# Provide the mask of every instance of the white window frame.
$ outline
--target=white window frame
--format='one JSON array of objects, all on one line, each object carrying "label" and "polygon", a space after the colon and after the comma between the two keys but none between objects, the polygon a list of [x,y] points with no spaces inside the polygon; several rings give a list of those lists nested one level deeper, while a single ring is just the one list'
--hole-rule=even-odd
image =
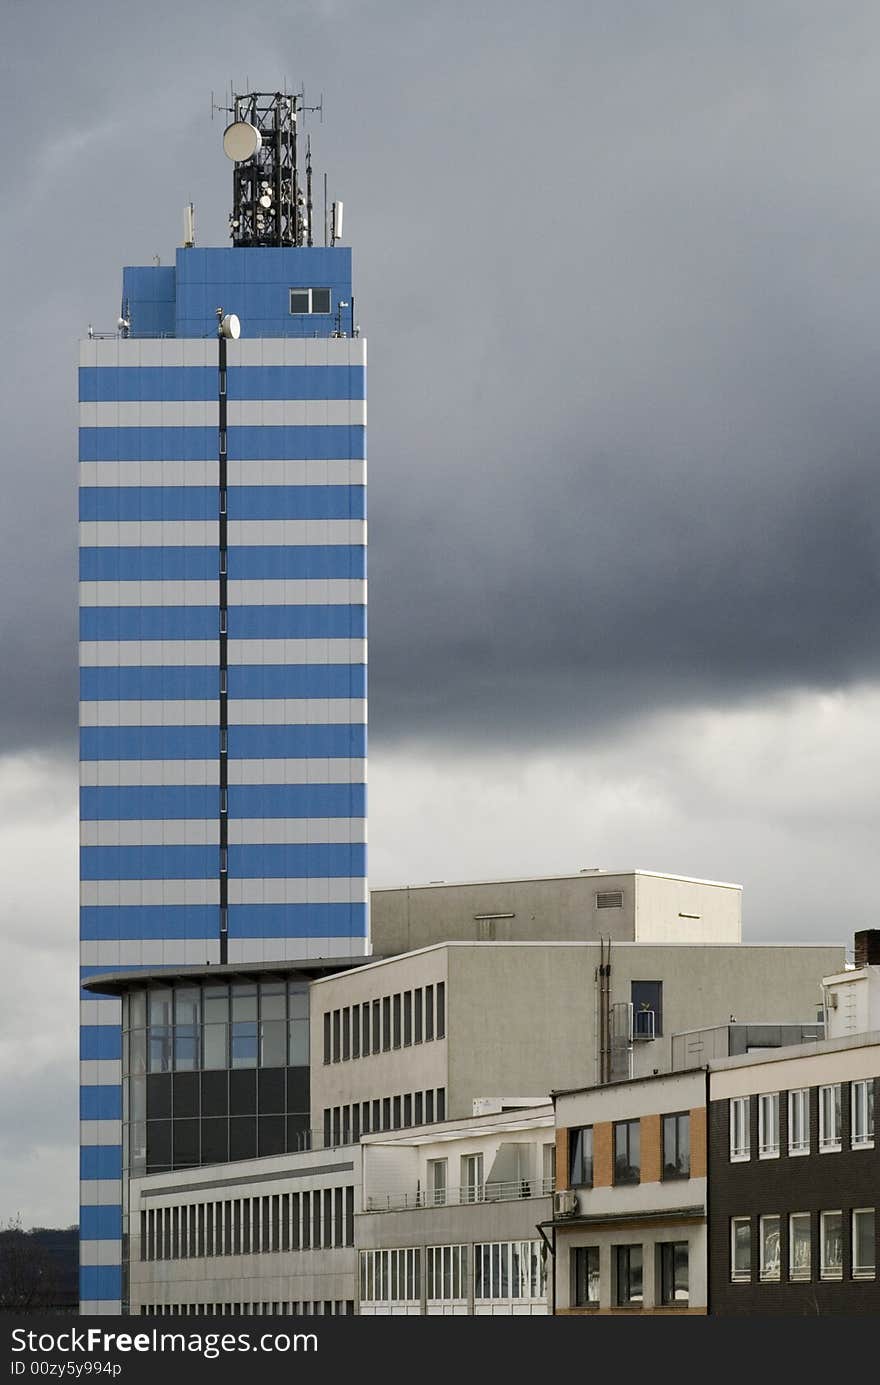
[{"label": "white window frame", "polygon": [[[781,1217],[777,1214],[769,1214],[760,1216],[759,1223],[759,1278],[761,1282],[778,1282],[781,1277]],[[766,1255],[768,1240],[775,1234],[776,1241],[775,1250],[773,1257]]]},{"label": "white window frame", "polygon": [[758,1094],[758,1149],[759,1159],[779,1158],[780,1154],[779,1132],[780,1122],[780,1101],[778,1092]]},{"label": "white window frame", "polygon": [[467,1268],[469,1247],[463,1243],[449,1245],[435,1245],[426,1247],[426,1304],[467,1304]]},{"label": "white window frame", "polygon": [[[751,1282],[752,1261],[754,1251],[751,1218],[746,1216],[731,1217],[730,1228],[730,1272],[731,1282],[738,1283],[746,1283]],[[738,1270],[736,1266],[736,1230],[738,1226],[744,1224],[749,1228],[749,1267],[748,1272]]]},{"label": "white window frame", "polygon": [[[748,1096],[730,1098],[729,1107],[730,1145],[730,1162],[744,1162],[750,1160],[750,1100]],[[737,1132],[745,1134],[745,1143],[737,1143]]]},{"label": "white window frame", "polygon": [[475,1203],[482,1202],[485,1196],[484,1181],[484,1160],[481,1151],[460,1156],[460,1187],[459,1191],[461,1203]]},{"label": "white window frame", "polygon": [[546,1301],[547,1279],[540,1241],[527,1241],[475,1243],[473,1247],[472,1267],[475,1303],[505,1302],[518,1303]]},{"label": "white window frame", "polygon": [[861,1215],[870,1214],[874,1221],[875,1233],[876,1235],[876,1208],[857,1208],[852,1210],[851,1225],[851,1241],[852,1279],[857,1280],[873,1280],[876,1275],[876,1259],[868,1266],[857,1266],[856,1259],[857,1236],[856,1231],[856,1218]]},{"label": "white window frame", "polygon": [[[788,1282],[810,1282],[812,1273],[812,1237],[811,1214],[807,1212],[798,1212],[789,1214]],[[807,1264],[799,1266],[795,1264],[793,1254],[795,1243],[795,1238],[793,1232],[795,1222],[805,1220],[807,1229]]]},{"label": "white window frame", "polygon": [[[851,1082],[851,1145],[853,1149],[874,1149],[874,1079],[870,1078]],[[863,1133],[856,1133],[860,1125]]]},{"label": "white window frame", "polygon": [[[826,1084],[819,1087],[819,1153],[839,1152],[842,1146],[841,1133],[841,1118],[842,1090],[841,1083]],[[836,1128],[829,1133],[826,1120],[826,1093],[830,1094],[830,1109],[834,1114]]]},{"label": "white window frame", "polygon": [[[834,1281],[842,1279],[843,1275],[842,1250],[843,1232],[843,1215],[841,1209],[820,1212],[820,1278],[826,1281],[830,1280]],[[839,1217],[841,1249],[841,1258],[839,1264],[829,1265],[826,1250],[827,1228],[827,1220],[831,1217]]]},{"label": "white window frame", "polygon": [[[428,1206],[445,1206],[448,1201],[448,1158],[437,1158],[427,1160],[427,1180],[426,1201]],[[437,1176],[438,1172],[442,1174],[438,1182]]]},{"label": "white window frame", "polygon": [[[790,1157],[809,1156],[811,1144],[809,1088],[792,1089],[788,1093],[788,1153]],[[792,1134],[797,1122],[802,1126],[802,1137],[797,1141]],[[799,1107],[799,1122],[795,1120],[794,1113]]]}]

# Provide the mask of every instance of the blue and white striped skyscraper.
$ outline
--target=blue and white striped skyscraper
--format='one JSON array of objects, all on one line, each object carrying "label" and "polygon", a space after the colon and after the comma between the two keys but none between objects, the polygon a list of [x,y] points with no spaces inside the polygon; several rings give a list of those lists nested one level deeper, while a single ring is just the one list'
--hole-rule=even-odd
[{"label": "blue and white striped skyscraper", "polygon": [[[297,178],[277,160],[264,181],[242,180],[248,161],[237,162],[231,248],[181,248],[174,265],[125,269],[120,333],[83,341],[80,354],[80,510],[81,964],[83,973],[192,964],[364,955],[368,949],[366,862],[366,704],[365,341],[354,333],[350,251],[338,244],[314,246],[304,199],[296,199]],[[83,995],[81,1019],[81,1295],[83,1312],[118,1312],[121,1299],[123,1170],[120,1001]],[[240,318],[241,339],[219,338],[217,308]],[[253,127],[284,118],[271,103],[249,111]]]}]

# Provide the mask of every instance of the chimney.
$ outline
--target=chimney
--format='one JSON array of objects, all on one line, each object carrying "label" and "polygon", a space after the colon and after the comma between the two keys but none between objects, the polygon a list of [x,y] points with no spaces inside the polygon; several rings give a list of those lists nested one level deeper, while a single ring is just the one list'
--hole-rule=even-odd
[{"label": "chimney", "polygon": [[854,960],[856,968],[860,968],[870,965],[880,965],[880,929],[870,929],[856,932],[854,936]]}]

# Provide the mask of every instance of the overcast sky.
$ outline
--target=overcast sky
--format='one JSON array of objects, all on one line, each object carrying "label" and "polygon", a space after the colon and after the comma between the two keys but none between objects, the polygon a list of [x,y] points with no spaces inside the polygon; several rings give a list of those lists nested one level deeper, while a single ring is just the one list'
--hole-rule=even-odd
[{"label": "overcast sky", "polygon": [[186,201],[195,201],[199,243],[224,245],[231,181],[210,92],[304,82],[309,100],[324,94],[324,123],[312,125],[315,160],[346,207],[345,238],[354,246],[357,313],[370,350],[371,872],[373,885],[634,866],[742,882],[747,939],[850,942],[854,927],[872,926],[880,704],[877,578],[880,337],[880,12],[872,2],[641,0],[455,3],[231,0],[5,0],[0,85],[4,134],[2,400],[0,835],[3,966],[0,970],[0,1216],[62,1224],[75,1220],[75,373],[76,338],[116,323],[123,263],[171,262]]}]

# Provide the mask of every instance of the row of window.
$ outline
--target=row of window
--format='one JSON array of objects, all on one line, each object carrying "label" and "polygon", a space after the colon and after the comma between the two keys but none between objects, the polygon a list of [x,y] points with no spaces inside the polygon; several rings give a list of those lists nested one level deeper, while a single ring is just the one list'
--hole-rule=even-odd
[{"label": "row of window", "polygon": [[[547,1291],[542,1243],[536,1240],[474,1244],[473,1249],[473,1292],[475,1301],[516,1301],[543,1300]],[[413,1247],[364,1251],[360,1252],[360,1298],[363,1303],[388,1303],[419,1304],[422,1291],[422,1250]],[[468,1245],[460,1244],[449,1246],[430,1246],[425,1249],[426,1275],[426,1301],[430,1303],[464,1302],[467,1298]]]},{"label": "row of window", "polygon": [[274,982],[217,984],[156,989],[148,992],[132,992],[123,1016],[128,1033],[125,1070],[134,1077],[148,1072],[193,1071],[205,1069],[305,1066],[309,1064],[309,999],[307,982]]},{"label": "row of window", "polygon": [[323,1109],[323,1130],[325,1147],[356,1143],[362,1135],[383,1131],[400,1129],[446,1119],[446,1088],[438,1088]]},{"label": "row of window", "polygon": [[292,1251],[352,1246],[354,1242],[354,1186],[250,1197],[142,1210],[140,1216],[140,1260],[155,1261]]},{"label": "row of window", "polygon": [[[665,1306],[687,1305],[689,1298],[689,1246],[687,1241],[660,1243],[655,1248],[657,1257],[656,1276],[659,1303]],[[636,1307],[644,1303],[643,1276],[644,1247],[640,1244],[610,1246],[613,1306]],[[600,1246],[580,1246],[572,1249],[570,1256],[571,1302],[574,1307],[598,1307],[600,1300]]]},{"label": "row of window", "polygon": [[438,982],[340,1009],[325,1012],[323,1016],[323,1064],[352,1060],[445,1037],[445,982]]},{"label": "row of window", "polygon": [[[662,1143],[661,1177],[665,1180],[690,1178],[690,1112],[664,1114],[661,1119]],[[615,1186],[640,1183],[641,1177],[641,1121],[636,1119],[617,1122],[613,1124],[613,1179]],[[571,1187],[593,1187],[593,1126],[569,1129],[569,1182]]]},{"label": "row of window", "polygon": [[[787,1251],[783,1244],[784,1218],[774,1213],[758,1218],[758,1279],[762,1282],[781,1282],[785,1262],[787,1282],[810,1282],[814,1277],[813,1254],[814,1213],[794,1212],[787,1217]],[[849,1275],[854,1280],[869,1280],[876,1276],[875,1208],[857,1208],[850,1213],[851,1229],[849,1256]],[[844,1231],[845,1215],[842,1210],[820,1211],[818,1217],[819,1280],[841,1280],[844,1276]],[[753,1275],[753,1219],[745,1216],[731,1218],[731,1278],[733,1282],[751,1282]]]},{"label": "row of window", "polygon": [[[809,1155],[812,1149],[809,1087],[787,1091],[760,1094],[757,1099],[758,1126],[757,1150],[759,1159],[776,1158],[781,1154],[780,1115],[782,1097],[787,1095],[787,1151],[789,1156]],[[850,1148],[868,1149],[874,1146],[874,1078],[849,1083],[849,1114]],[[841,1151],[843,1134],[843,1083],[834,1083],[818,1087],[818,1152],[823,1153]],[[752,1151],[751,1126],[751,1101],[747,1095],[730,1099],[729,1120],[730,1161],[741,1162],[750,1160]]]},{"label": "row of window", "polygon": [[140,1315],[235,1315],[239,1316],[252,1315],[297,1316],[328,1315],[354,1315],[354,1302],[350,1300],[337,1301],[326,1300],[322,1301],[285,1301],[229,1302],[205,1304],[179,1304],[141,1305]]}]

